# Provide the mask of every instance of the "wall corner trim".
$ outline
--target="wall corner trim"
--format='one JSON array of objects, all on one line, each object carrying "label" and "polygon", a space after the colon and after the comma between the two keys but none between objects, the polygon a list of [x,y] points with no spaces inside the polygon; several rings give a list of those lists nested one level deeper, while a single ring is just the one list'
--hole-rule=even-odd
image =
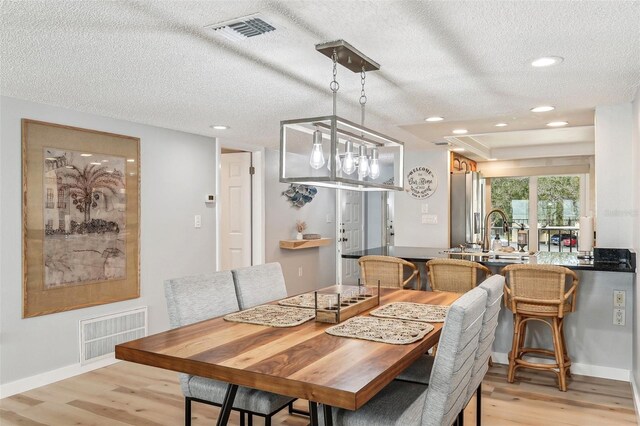
[{"label": "wall corner trim", "polygon": [[630,380],[631,384],[634,403],[637,418],[640,419],[640,388],[635,378],[635,375],[632,373],[630,376]]},{"label": "wall corner trim", "polygon": [[4,384],[0,384],[0,399],[24,392],[85,373],[120,362],[119,360],[115,359],[115,355],[93,363],[82,366],[78,363],[67,366]]}]

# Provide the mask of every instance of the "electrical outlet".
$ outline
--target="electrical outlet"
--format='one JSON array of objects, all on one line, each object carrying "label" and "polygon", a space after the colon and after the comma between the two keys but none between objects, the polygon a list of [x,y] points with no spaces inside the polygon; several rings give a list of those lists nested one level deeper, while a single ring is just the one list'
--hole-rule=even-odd
[{"label": "electrical outlet", "polygon": [[619,290],[614,290],[613,295],[614,293],[614,307],[616,308],[620,308],[624,309],[625,307],[626,296],[625,291]]},{"label": "electrical outlet", "polygon": [[197,228],[201,228],[201,215],[195,215],[194,220],[194,227]]},{"label": "electrical outlet", "polygon": [[437,215],[423,214],[421,218],[422,224],[430,224],[435,225],[433,224],[438,224],[438,217]]},{"label": "electrical outlet", "polygon": [[298,276],[301,277],[303,276],[303,269],[301,265],[298,270]]},{"label": "electrical outlet", "polygon": [[615,325],[624,326],[625,324],[625,311],[624,309],[616,308],[613,312],[613,324]]}]

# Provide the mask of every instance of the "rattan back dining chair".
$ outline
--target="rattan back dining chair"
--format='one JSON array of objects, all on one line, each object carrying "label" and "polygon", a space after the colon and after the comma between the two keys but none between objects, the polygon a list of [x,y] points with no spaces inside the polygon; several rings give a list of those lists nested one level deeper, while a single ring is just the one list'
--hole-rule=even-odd
[{"label": "rattan back dining chair", "polygon": [[450,306],[440,339],[440,348],[434,360],[428,386],[421,384],[394,380],[361,408],[355,411],[334,408],[332,412],[334,425],[352,426],[375,425],[438,426],[451,425],[458,417],[466,402],[466,393],[470,380],[488,294],[479,287],[461,296]]},{"label": "rattan back dining chair", "polygon": [[[379,280],[381,287],[402,288],[415,279],[416,281],[414,287],[416,290],[420,289],[420,274],[416,265],[403,259],[390,256],[384,256],[370,255],[361,257],[358,260],[360,268],[360,277],[364,285],[376,286]],[[405,269],[406,267],[411,273],[407,279],[404,279]]]},{"label": "rattan back dining chair", "polygon": [[427,262],[426,265],[430,286],[433,291],[443,291],[459,293],[464,293],[476,287],[477,283],[482,281],[491,274],[490,270],[482,264],[471,261],[459,259],[432,259]]},{"label": "rattan back dining chair", "polygon": [[[187,325],[228,314],[240,310],[231,271],[223,271],[214,273],[168,280],[164,283],[170,326],[175,328]],[[266,425],[270,425],[272,416],[292,403],[293,398],[239,386],[233,405],[233,409],[240,412],[240,424],[244,426],[245,418],[245,412],[249,417],[249,423],[252,424],[252,415],[264,417]],[[218,406],[222,406],[228,386],[225,382],[202,377],[179,373],[179,378],[182,391],[185,397],[185,425],[191,425],[191,405],[192,401]]]},{"label": "rattan back dining chair", "polygon": [[[516,370],[521,368],[552,371],[557,375],[559,390],[567,391],[567,378],[570,374],[571,361],[568,352],[563,330],[563,322],[566,315],[576,310],[576,303],[579,280],[575,272],[565,267],[549,265],[526,264],[528,265],[507,265],[502,271],[506,278],[505,292],[504,296],[505,306],[513,312],[514,322],[514,331],[511,351],[509,357],[508,383],[514,383]],[[525,347],[526,327],[530,321],[541,321],[550,327],[553,339],[553,350],[543,348]],[[531,355],[549,357],[555,360],[555,363],[544,363],[528,361],[523,358]]]}]

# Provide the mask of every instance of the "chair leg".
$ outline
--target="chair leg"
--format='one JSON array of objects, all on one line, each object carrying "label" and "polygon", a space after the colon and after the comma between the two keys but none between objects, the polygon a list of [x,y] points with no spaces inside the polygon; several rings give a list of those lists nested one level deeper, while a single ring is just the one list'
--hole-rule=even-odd
[{"label": "chair leg", "polygon": [[191,398],[187,397],[185,399],[185,426],[191,426]]},{"label": "chair leg", "polygon": [[560,337],[559,318],[554,317],[552,321],[552,328],[555,353],[556,361],[558,365],[558,371],[559,389],[563,392],[567,390],[566,379],[566,375],[564,353]]},{"label": "chair leg", "polygon": [[310,401],[309,402],[310,423],[310,426],[318,426],[319,421],[318,416],[318,407],[316,402]]},{"label": "chair leg", "polygon": [[507,380],[509,383],[513,383],[515,378],[515,362],[518,356],[519,347],[520,329],[520,315],[514,313],[514,327],[512,344],[512,348],[511,352],[509,356],[509,366]]},{"label": "chair leg", "polygon": [[456,422],[458,426],[464,426],[464,409],[462,409],[458,414],[457,418],[457,422]]},{"label": "chair leg", "polygon": [[240,422],[240,426],[245,426],[245,413],[243,411],[239,411]]},{"label": "chair leg", "polygon": [[481,426],[481,422],[482,418],[481,410],[482,406],[481,402],[482,386],[481,382],[476,391],[476,426]]},{"label": "chair leg", "polygon": [[311,414],[308,412],[306,412],[303,410],[298,409],[294,407],[294,402],[292,402],[288,404],[288,413],[291,415],[299,415],[308,416]]},{"label": "chair leg", "polygon": [[560,327],[559,325],[561,342],[563,349],[563,353],[565,361],[565,365],[567,365],[566,372],[567,377],[571,377],[570,363],[570,359],[568,353],[566,342],[564,335],[564,328],[563,326],[564,322],[564,318],[561,318],[560,321]]},{"label": "chair leg", "polygon": [[271,426],[271,416],[266,416],[265,419],[265,426]]},{"label": "chair leg", "polygon": [[247,412],[248,416],[247,426],[253,426],[253,415],[252,413],[248,413]]}]

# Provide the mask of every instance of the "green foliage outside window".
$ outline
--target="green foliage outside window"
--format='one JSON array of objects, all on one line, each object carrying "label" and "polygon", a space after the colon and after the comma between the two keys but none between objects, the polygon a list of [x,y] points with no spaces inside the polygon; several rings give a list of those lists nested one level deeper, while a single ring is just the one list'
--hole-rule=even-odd
[{"label": "green foliage outside window", "polygon": [[538,221],[543,225],[557,226],[574,225],[578,218],[579,214],[580,180],[578,176],[546,176],[538,178]]},{"label": "green foliage outside window", "polygon": [[[491,204],[492,208],[499,208],[505,212],[509,221],[510,226],[514,223],[513,200],[529,200],[529,178],[491,178]],[[516,221],[520,224],[523,220],[517,218]],[[494,220],[498,220],[497,214]]]},{"label": "green foliage outside window", "polygon": [[[574,225],[579,215],[580,178],[576,176],[547,176],[538,178],[538,221],[543,225],[557,226]],[[491,202],[492,208],[500,208],[505,212],[511,224],[516,223],[528,223],[528,212],[525,220],[522,212],[514,218],[514,205],[528,203],[529,197],[529,178],[491,178]]]}]

